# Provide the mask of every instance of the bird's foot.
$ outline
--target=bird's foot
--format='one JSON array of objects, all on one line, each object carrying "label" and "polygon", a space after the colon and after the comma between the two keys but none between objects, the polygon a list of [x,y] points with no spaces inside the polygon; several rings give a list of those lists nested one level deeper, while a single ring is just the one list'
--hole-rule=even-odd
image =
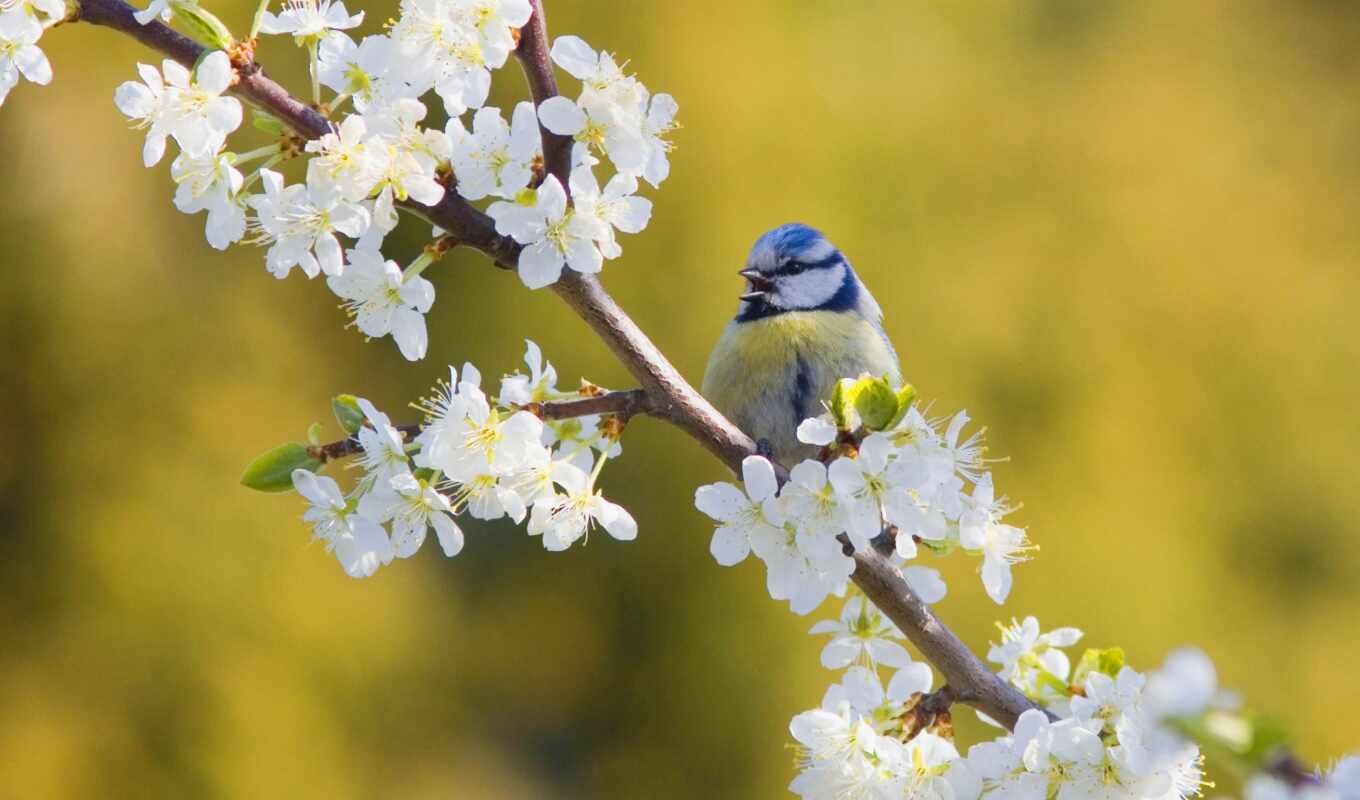
[{"label": "bird's foot", "polygon": [[763,438],[756,441],[756,451],[758,455],[771,461],[774,461],[774,457],[773,444],[767,439]]}]

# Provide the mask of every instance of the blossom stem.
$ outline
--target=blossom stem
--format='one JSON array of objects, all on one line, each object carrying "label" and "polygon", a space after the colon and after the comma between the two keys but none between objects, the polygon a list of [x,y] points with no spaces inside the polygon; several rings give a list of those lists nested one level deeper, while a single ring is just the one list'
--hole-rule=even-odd
[{"label": "blossom stem", "polygon": [[283,153],[277,153],[268,159],[249,175],[244,180],[240,190],[237,194],[243,194],[249,190],[260,177],[262,171],[271,168],[284,159]]},{"label": "blossom stem", "polygon": [[311,79],[312,95],[313,106],[320,107],[321,103],[321,88],[319,70],[319,41],[315,39],[310,39],[307,45],[309,56],[309,71]]},{"label": "blossom stem", "polygon": [[236,155],[235,164],[238,166],[257,159],[275,155],[281,153],[281,146],[275,143]]},{"label": "blossom stem", "polygon": [[325,105],[325,111],[328,115],[332,115],[352,97],[352,93],[346,92],[335,96]]},{"label": "blossom stem", "polygon": [[252,41],[257,39],[262,22],[270,0],[259,0],[256,10],[254,14],[248,36],[246,41]]},{"label": "blossom stem", "polygon": [[419,276],[422,272],[436,260],[435,256],[428,251],[424,251],[403,270],[403,282],[408,282],[413,280]]}]

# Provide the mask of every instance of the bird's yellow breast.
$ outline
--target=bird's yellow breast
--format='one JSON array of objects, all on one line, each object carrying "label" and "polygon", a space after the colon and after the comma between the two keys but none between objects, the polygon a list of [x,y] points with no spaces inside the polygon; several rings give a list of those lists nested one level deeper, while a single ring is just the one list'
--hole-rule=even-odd
[{"label": "bird's yellow breast", "polygon": [[857,313],[825,311],[786,312],[758,320],[730,323],[711,355],[703,384],[703,394],[722,412],[752,437],[770,440],[778,451],[795,447],[794,431],[801,419],[818,414],[837,380],[866,372],[900,381],[900,372],[895,355],[878,327]]}]

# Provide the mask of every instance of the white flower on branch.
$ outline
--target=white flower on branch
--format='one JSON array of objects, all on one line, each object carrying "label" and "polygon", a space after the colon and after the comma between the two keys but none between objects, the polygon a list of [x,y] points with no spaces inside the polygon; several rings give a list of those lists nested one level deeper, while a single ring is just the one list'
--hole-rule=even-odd
[{"label": "white flower on branch", "polygon": [[492,204],[486,211],[494,219],[498,233],[512,237],[525,247],[519,257],[517,269],[522,282],[531,289],[542,288],[557,282],[565,265],[581,273],[599,273],[604,259],[596,245],[596,238],[601,234],[596,223],[568,206],[566,192],[555,176],[549,175],[535,192],[521,192],[521,198],[514,202],[500,201]]},{"label": "white flower on branch", "polygon": [[513,30],[526,24],[533,9],[526,0],[402,0],[400,14],[392,28],[391,35],[407,62],[407,75],[419,76],[441,96],[448,114],[455,116],[484,104],[489,90],[491,71],[504,65],[515,43]]},{"label": "white flower on branch", "polygon": [[462,380],[450,367],[450,382],[437,388],[437,396],[425,405],[432,413],[417,441],[422,447],[417,459],[418,465],[440,470],[454,483],[474,481],[486,476],[508,476],[528,463],[544,448],[541,442],[544,423],[531,413],[520,411],[503,415],[501,409],[493,407],[480,387],[480,373],[470,364],[464,367]]},{"label": "white flower on branch", "polygon": [[265,10],[259,29],[261,33],[279,35],[291,35],[301,44],[320,41],[328,32],[354,28],[362,22],[364,15],[362,11],[350,16],[343,2],[332,3],[327,0],[286,0],[284,10],[277,15]]},{"label": "white flower on branch", "polygon": [[811,628],[810,634],[832,634],[833,638],[822,651],[821,662],[827,669],[841,669],[856,663],[862,663],[874,668],[879,665],[900,668],[912,663],[912,657],[898,641],[905,639],[901,631],[864,597],[856,595],[847,600],[838,619],[820,621]]},{"label": "white flower on branch", "polygon": [[822,561],[839,554],[842,546],[836,539],[847,527],[845,510],[828,479],[828,468],[818,461],[804,460],[790,471],[788,482],[781,488],[779,500],[783,518],[793,521],[796,532],[795,540],[800,551],[809,557]]},{"label": "white flower on branch", "polygon": [[357,402],[368,424],[360,428],[357,434],[362,453],[359,464],[366,472],[365,479],[370,485],[387,482],[394,476],[410,473],[410,461],[405,448],[405,441],[401,433],[392,425],[388,416],[379,410],[367,399],[359,398]]},{"label": "white flower on branch", "polygon": [[457,180],[456,189],[459,195],[469,200],[479,200],[489,196],[512,199],[528,186],[532,177],[535,159],[541,156],[541,139],[533,104],[527,101],[516,104],[510,124],[506,123],[499,109],[488,107],[480,108],[473,117],[471,131],[467,130],[459,117],[449,119],[446,131],[451,147],[451,160]]},{"label": "white flower on branch", "polygon": [[303,519],[312,524],[314,537],[324,542],[328,550],[332,551],[350,577],[360,578],[372,576],[382,564],[390,563],[394,556],[390,540],[381,525],[358,514],[342,495],[336,482],[328,477],[316,475],[304,469],[293,470],[292,479],[295,488],[311,505]]},{"label": "white flower on branch", "polygon": [[529,370],[529,375],[518,373],[502,376],[498,400],[502,406],[523,405],[532,402],[540,402],[550,398],[556,393],[557,372],[551,363],[545,360],[539,346],[531,340],[526,340],[525,364]]},{"label": "white flower on branch", "polygon": [[295,265],[310,279],[322,272],[332,276],[340,274],[343,268],[343,249],[335,233],[341,233],[357,239],[368,228],[370,220],[368,211],[358,204],[347,202],[337,193],[326,193],[314,198],[305,185],[284,186],[283,175],[264,168],[259,174],[266,194],[252,196],[248,202],[256,211],[260,240],[270,245],[266,258],[266,266],[277,278],[284,279]]},{"label": "white flower on branch", "polygon": [[[591,149],[606,155],[620,172],[642,177],[656,187],[669,175],[668,153],[671,145],[663,138],[674,129],[678,105],[670,95],[660,94],[650,98],[647,89],[633,77],[626,75],[610,54],[595,51],[578,36],[562,36],[554,42],[551,55],[555,62],[583,84],[581,96],[574,102],[566,98],[550,98],[540,106],[539,113],[545,127],[557,134],[576,138],[578,150]],[[575,161],[584,157],[578,152]]]},{"label": "white flower on branch", "polygon": [[1004,498],[995,498],[990,474],[986,474],[977,484],[969,500],[969,506],[959,520],[959,542],[965,550],[981,552],[984,560],[981,569],[982,581],[988,595],[999,604],[1003,603],[1009,593],[1012,584],[1011,565],[1027,559],[1025,554],[1035,548],[1029,544],[1023,529],[1004,524],[999,520],[1011,510],[1005,506]]},{"label": "white flower on branch", "polygon": [[158,163],[164,153],[166,136],[173,137],[185,153],[198,156],[220,150],[227,136],[240,126],[243,108],[236,98],[222,96],[232,81],[233,70],[226,52],[214,51],[202,59],[193,74],[177,62],[167,59],[162,64],[163,77],[151,66],[137,64],[143,83],[125,82],[115,91],[115,102],[120,111],[148,129],[144,157],[146,167]]},{"label": "white flower on branch", "polygon": [[35,84],[46,85],[52,80],[52,69],[46,56],[37,44],[43,32],[43,25],[25,9],[20,8],[0,13],[0,106],[21,77]]},{"label": "white flower on branch", "polygon": [[1026,616],[1023,621],[1013,621],[1010,626],[1001,627],[1001,642],[990,647],[986,659],[1000,666],[997,674],[1032,698],[1051,697],[1056,684],[1065,687],[1071,674],[1071,662],[1061,648],[1074,646],[1083,636],[1082,631],[1071,627],[1058,628],[1043,634],[1036,616]]},{"label": "white flower on branch", "polygon": [[440,545],[446,556],[453,557],[463,549],[464,534],[454,521],[448,499],[426,483],[409,473],[400,473],[383,482],[379,482],[359,500],[358,509],[360,515],[377,523],[390,523],[392,528],[391,540],[395,555],[400,558],[407,558],[415,554],[423,543],[429,528],[434,528]]},{"label": "white flower on branch", "polygon": [[904,462],[895,459],[894,447],[887,435],[876,433],[864,438],[856,458],[840,457],[828,467],[828,478],[845,513],[848,533],[856,547],[862,549],[868,546],[868,541],[882,533],[886,511],[890,521],[900,525],[904,515],[898,508],[912,504],[908,491],[915,488]]},{"label": "white flower on branch", "polygon": [[549,500],[540,501],[535,504],[529,518],[528,533],[533,536],[542,535],[545,549],[552,551],[564,551],[577,541],[586,536],[591,527],[598,525],[614,538],[621,541],[631,541],[637,537],[637,524],[632,515],[620,506],[605,499],[593,486],[593,477],[572,464],[562,464],[559,469],[557,480],[565,491]]},{"label": "white flower on branch", "polygon": [[595,240],[604,259],[615,259],[623,253],[615,238],[615,230],[626,233],[639,233],[647,226],[652,212],[651,200],[635,196],[638,186],[636,178],[622,172],[612,177],[602,191],[589,165],[582,165],[573,169],[570,178],[572,200],[576,213],[595,223]]},{"label": "white flower on branch", "polygon": [[245,211],[238,196],[243,184],[243,175],[233,166],[234,156],[228,153],[208,153],[196,156],[185,152],[177,156],[171,165],[171,175],[177,185],[174,201],[176,208],[185,213],[207,212],[205,231],[208,243],[215,249],[222,250],[243,237],[246,227]]},{"label": "white flower on branch", "polygon": [[773,468],[769,461],[759,456],[749,456],[742,463],[744,491],[728,483],[715,483],[699,487],[695,494],[695,506],[702,512],[720,523],[712,538],[710,551],[721,566],[732,566],[744,560],[751,551],[752,538],[783,537],[783,517],[779,510],[776,495],[778,487]]},{"label": "white flower on branch", "polygon": [[403,98],[387,108],[371,110],[365,118],[365,131],[368,138],[366,153],[372,166],[373,190],[390,190],[394,200],[403,201],[409,198],[425,205],[434,205],[443,197],[445,190],[437,179],[436,169],[449,155],[448,138],[440,131],[421,128],[419,123],[428,111],[417,99]]},{"label": "white flower on branch", "polygon": [[357,202],[366,198],[372,193],[378,179],[376,165],[366,142],[368,133],[363,115],[350,115],[342,121],[337,131],[308,142],[305,147],[306,152],[317,154],[307,162],[307,185],[314,196],[323,201],[335,194],[350,202]]},{"label": "white flower on branch", "polygon": [[424,316],[434,303],[435,291],[432,283],[417,275],[404,277],[400,267],[393,261],[383,259],[380,253],[362,248],[348,250],[349,262],[340,274],[327,277],[327,284],[336,295],[346,300],[345,307],[352,315],[359,330],[369,337],[378,338],[391,334],[404,357],[412,361],[424,358],[428,344],[428,335]]},{"label": "white flower on branch", "polygon": [[337,31],[333,31],[321,39],[318,51],[318,77],[321,84],[340,94],[352,97],[355,107],[361,114],[390,106],[402,98],[415,98],[416,92],[402,76],[401,62],[395,52],[395,45],[388,36],[367,36],[357,45],[350,37]]}]

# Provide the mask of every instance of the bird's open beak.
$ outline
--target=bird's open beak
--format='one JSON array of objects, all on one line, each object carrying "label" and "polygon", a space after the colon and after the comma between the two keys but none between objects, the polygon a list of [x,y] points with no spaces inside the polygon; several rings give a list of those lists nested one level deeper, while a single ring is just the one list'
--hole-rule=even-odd
[{"label": "bird's open beak", "polygon": [[755,269],[749,268],[737,272],[749,282],[752,291],[740,296],[741,301],[750,302],[765,299],[767,293],[774,288],[774,282]]}]

